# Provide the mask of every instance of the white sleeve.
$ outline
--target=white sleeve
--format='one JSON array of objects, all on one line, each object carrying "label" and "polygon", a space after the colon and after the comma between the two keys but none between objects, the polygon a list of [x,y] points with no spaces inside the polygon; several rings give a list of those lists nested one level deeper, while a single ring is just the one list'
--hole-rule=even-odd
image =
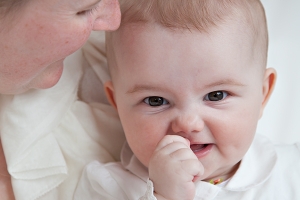
[{"label": "white sleeve", "polygon": [[122,190],[117,182],[113,177],[109,170],[108,171],[109,167],[96,161],[93,161],[86,166],[84,170],[81,178],[77,186],[74,197],[74,200],[83,200],[81,199],[96,200],[102,199],[109,200],[126,200],[128,199],[126,195]]}]

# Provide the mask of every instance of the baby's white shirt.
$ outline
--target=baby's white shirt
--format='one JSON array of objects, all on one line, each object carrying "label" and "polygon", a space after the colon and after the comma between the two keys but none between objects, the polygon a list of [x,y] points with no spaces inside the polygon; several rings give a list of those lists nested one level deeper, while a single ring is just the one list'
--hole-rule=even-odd
[{"label": "baby's white shirt", "polygon": [[[250,199],[261,200],[270,199],[274,200],[291,199],[300,199],[300,192],[298,189],[298,181],[300,178],[300,149],[299,144],[291,145],[279,145],[275,146],[267,139],[257,134],[250,148],[242,160],[239,168],[233,177],[222,187],[202,181],[196,182],[196,194],[194,200],[208,200],[212,199],[217,200],[233,200]],[[84,199],[103,199],[107,200],[111,199],[120,200],[137,200],[142,197],[146,198],[148,174],[147,170],[132,153],[127,144],[125,144],[122,151],[122,162],[103,164],[95,161],[86,166],[76,191],[75,196],[75,200]]]}]

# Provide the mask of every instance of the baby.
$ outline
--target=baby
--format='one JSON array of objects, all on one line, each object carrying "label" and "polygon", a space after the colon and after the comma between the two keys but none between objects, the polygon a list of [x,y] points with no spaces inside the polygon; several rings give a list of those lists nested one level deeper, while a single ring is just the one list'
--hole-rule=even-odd
[{"label": "baby", "polygon": [[118,110],[127,141],[122,150],[121,162],[104,164],[97,162],[92,162],[86,167],[77,191],[77,199],[114,199],[118,200],[155,199],[184,200],[199,199],[273,199],[300,199],[299,183],[300,175],[300,154],[299,145],[279,146],[272,145],[267,139],[255,134],[257,125],[275,85],[276,73],[274,69],[266,67],[268,43],[268,35],[264,10],[259,0],[187,0],[121,0],[122,18],[121,27],[116,31],[107,33],[107,57],[112,80],[104,85],[109,102]]}]

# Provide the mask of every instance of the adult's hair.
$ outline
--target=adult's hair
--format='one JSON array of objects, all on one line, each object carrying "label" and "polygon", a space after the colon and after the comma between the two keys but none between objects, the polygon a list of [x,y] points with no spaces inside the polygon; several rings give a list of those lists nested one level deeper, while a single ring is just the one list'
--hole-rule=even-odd
[{"label": "adult's hair", "polygon": [[24,5],[28,0],[0,0],[0,20],[3,20],[6,16],[10,16],[14,13]]},{"label": "adult's hair", "polygon": [[25,4],[27,2],[31,0],[0,0],[0,33],[3,31],[8,31],[14,24],[15,21],[16,23],[16,18],[20,17],[20,11]]}]

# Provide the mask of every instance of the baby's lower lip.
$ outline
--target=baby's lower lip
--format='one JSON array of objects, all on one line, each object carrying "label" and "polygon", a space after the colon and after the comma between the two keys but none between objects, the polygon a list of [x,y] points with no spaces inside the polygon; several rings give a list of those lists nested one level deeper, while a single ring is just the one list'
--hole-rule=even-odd
[{"label": "baby's lower lip", "polygon": [[213,146],[213,144],[192,144],[194,145],[190,145],[191,150],[195,153],[195,155],[199,158],[203,157],[208,154]]}]

